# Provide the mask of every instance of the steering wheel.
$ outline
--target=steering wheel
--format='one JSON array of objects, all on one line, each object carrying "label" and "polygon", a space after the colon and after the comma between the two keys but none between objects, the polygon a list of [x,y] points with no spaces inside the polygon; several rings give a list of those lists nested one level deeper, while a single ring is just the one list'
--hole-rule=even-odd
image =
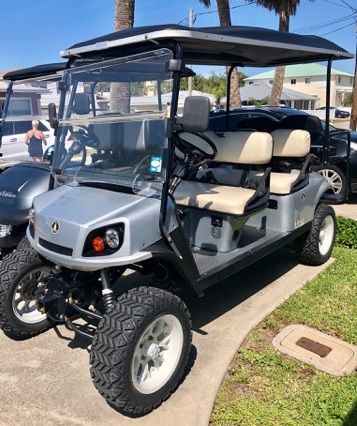
[{"label": "steering wheel", "polygon": [[85,126],[80,126],[81,128],[80,129],[76,131],[72,131],[72,135],[75,140],[75,141],[79,141],[83,146],[84,147],[86,146],[94,148],[98,148],[100,144],[100,141],[96,134],[90,129]]},{"label": "steering wheel", "polygon": [[132,190],[134,194],[138,194],[145,189],[147,185],[146,182],[146,181],[141,173],[137,173],[133,180],[132,185]]},{"label": "steering wheel", "polygon": [[68,150],[59,167],[61,169],[65,168],[73,157],[81,152],[83,152],[81,164],[84,164],[86,160],[86,146],[95,148],[99,147],[100,143],[99,138],[95,134],[95,133],[84,126],[80,126],[83,127],[76,131],[71,131],[71,135],[73,136],[74,140],[71,146]]},{"label": "steering wheel", "polygon": [[179,151],[181,151],[184,155],[188,155],[191,159],[198,160],[211,160],[216,156],[217,152],[217,147],[205,134],[197,132],[189,132],[196,136],[200,139],[204,141],[210,148],[213,151],[210,153],[203,149],[184,139],[178,134],[175,135],[175,145]]}]

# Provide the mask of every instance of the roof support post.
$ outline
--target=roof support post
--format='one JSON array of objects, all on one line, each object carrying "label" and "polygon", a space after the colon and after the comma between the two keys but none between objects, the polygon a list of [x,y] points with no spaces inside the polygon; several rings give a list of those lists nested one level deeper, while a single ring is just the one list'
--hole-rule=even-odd
[{"label": "roof support post", "polygon": [[[166,221],[168,205],[170,181],[171,183],[172,166],[174,155],[174,147],[172,139],[172,134],[174,129],[176,113],[177,113],[180,84],[181,70],[175,70],[173,73],[173,81],[170,117],[166,119],[168,120],[166,133],[168,138],[168,144],[164,150],[164,159],[163,163],[165,168],[164,170],[165,180],[163,184],[163,188],[161,200],[160,210],[159,225],[161,233],[164,237],[168,245],[175,253],[178,257],[182,257],[169,233],[166,226]],[[175,59],[182,59],[182,49],[180,43],[176,43]]]},{"label": "roof support post", "polygon": [[330,111],[330,107],[331,85],[331,76],[332,62],[332,58],[331,56],[328,60],[327,66],[326,85],[326,100],[325,121],[326,125],[325,126],[325,132],[324,139],[322,156],[322,160],[323,164],[326,164],[328,160],[329,140],[329,133]]},{"label": "roof support post", "polygon": [[12,83],[11,81],[6,90],[6,94],[2,112],[1,116],[2,120],[3,122],[6,117],[8,111],[10,100],[10,98],[13,93],[13,81]]}]

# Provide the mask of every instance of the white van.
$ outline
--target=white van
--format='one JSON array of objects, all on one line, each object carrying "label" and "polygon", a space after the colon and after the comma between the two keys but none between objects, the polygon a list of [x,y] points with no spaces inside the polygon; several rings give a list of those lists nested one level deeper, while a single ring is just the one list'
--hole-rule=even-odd
[{"label": "white van", "polygon": [[26,159],[28,156],[28,148],[25,142],[25,135],[27,131],[32,129],[32,120],[36,118],[39,122],[39,126],[38,129],[43,132],[47,142],[47,147],[48,147],[54,144],[54,134],[47,120],[42,117],[15,117],[7,117],[5,121],[2,124],[3,127],[1,131],[2,138],[1,139],[0,153],[2,153],[2,159],[8,160],[9,159],[20,159],[17,157],[25,157],[20,160]]}]

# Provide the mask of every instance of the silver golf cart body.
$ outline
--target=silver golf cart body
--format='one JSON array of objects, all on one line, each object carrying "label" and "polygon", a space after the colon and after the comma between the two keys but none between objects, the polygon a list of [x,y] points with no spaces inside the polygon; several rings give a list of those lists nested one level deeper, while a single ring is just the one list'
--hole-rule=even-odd
[{"label": "silver golf cart body", "polygon": [[[36,231],[32,234],[30,226],[28,234],[31,244],[42,255],[57,264],[79,270],[93,270],[143,261],[156,255],[150,246],[163,240],[171,241],[170,235],[178,226],[184,235],[185,224],[179,227],[172,198],[167,195],[172,165],[163,162],[160,178],[157,173],[155,179],[160,181],[164,195],[158,194],[128,194],[81,186],[64,186],[35,200]],[[183,63],[220,65],[227,64],[243,66],[267,66],[351,57],[339,47],[318,37],[304,37],[291,34],[281,34],[276,31],[245,27],[192,29],[176,26],[161,26],[135,29],[113,34],[78,44],[62,52],[62,56],[70,58],[71,62],[112,58],[108,61],[67,70],[64,79],[81,80],[80,75],[102,73],[110,69],[119,74],[121,68],[136,79],[140,79],[138,68],[148,70],[154,62],[162,75],[156,75],[153,69],[150,78],[159,80],[171,66],[171,73],[179,73]],[[328,184],[316,174],[312,173],[303,189],[283,196],[271,194],[271,208],[266,208],[255,214],[244,215],[248,226],[261,228],[264,222],[265,235],[257,240],[253,238],[251,248],[260,258],[259,249],[271,243],[277,248],[277,241],[285,244],[290,238],[306,231],[311,224],[316,207],[325,193],[331,192]],[[199,281],[203,288],[211,282],[209,276],[226,269],[221,264],[230,264],[229,273],[233,273],[246,262],[235,262],[246,250],[225,242],[232,237],[224,232],[233,233],[237,230],[236,220],[224,215],[220,242],[215,227],[211,226],[212,218],[217,212],[207,216],[207,209],[205,213],[192,211],[191,224],[185,228],[196,227],[198,235],[193,238],[201,250],[193,255],[194,259],[192,269],[196,270],[191,284],[200,294]],[[105,114],[71,120],[68,111],[60,112],[59,129],[75,123],[97,126],[97,131],[103,135],[99,144],[108,144],[108,136],[115,126],[122,126],[127,142],[123,142],[125,147],[144,145],[143,131],[134,133],[140,138],[132,142],[129,128],[137,125],[143,127],[156,120],[165,120],[162,105],[158,104],[155,117],[143,118],[141,113],[130,114],[125,117],[108,118]],[[124,223],[125,235],[119,252],[98,256],[83,256],[83,245],[87,238],[97,227],[113,225],[117,223]],[[160,152],[154,158],[169,159],[173,149],[172,136],[176,123],[170,119],[165,133],[162,126],[160,138],[157,142]],[[210,271],[202,257],[202,249],[211,243],[217,247],[217,257],[208,252]],[[176,115],[178,90],[171,100],[171,117]],[[185,273],[188,267],[186,258],[180,273]],[[55,233],[50,229],[57,223],[61,229]],[[183,258],[176,247],[174,251],[179,259]],[[99,195],[101,202],[93,204]],[[131,60],[136,68],[130,69]],[[149,187],[156,183],[149,182]]]},{"label": "silver golf cart body", "polygon": [[[178,109],[181,78],[191,74],[185,65],[210,65],[231,66],[229,77],[237,66],[273,66],[326,60],[330,70],[332,60],[352,57],[337,45],[321,38],[246,27],[214,28],[189,28],[171,24],[126,30],[74,45],[61,54],[69,60],[67,69],[60,73],[61,100],[57,114],[53,105],[49,107],[50,120],[56,131],[56,144],[51,166],[52,190],[35,197],[27,231],[28,246],[11,254],[2,264],[4,272],[0,281],[0,327],[12,338],[28,338],[48,329],[54,321],[64,321],[74,331],[91,339],[91,375],[96,388],[110,404],[125,414],[143,415],[160,405],[178,386],[189,358],[192,336],[190,315],[183,300],[188,290],[202,297],[205,289],[291,242],[302,262],[317,265],[327,261],[332,252],[336,228],[334,211],[326,202],[333,200],[333,190],[324,178],[310,171],[310,133],[300,129],[276,129],[272,133],[247,129],[236,131],[229,126],[229,99],[224,132],[209,131],[210,103],[207,97],[187,97],[182,112]],[[151,276],[150,283],[132,288],[123,281],[126,269]],[[97,327],[86,331],[74,321],[79,313],[95,322]],[[134,97],[143,94],[145,106],[134,109]],[[106,108],[104,92],[110,90],[110,108]],[[155,86],[156,97],[146,95],[150,86]]]}]

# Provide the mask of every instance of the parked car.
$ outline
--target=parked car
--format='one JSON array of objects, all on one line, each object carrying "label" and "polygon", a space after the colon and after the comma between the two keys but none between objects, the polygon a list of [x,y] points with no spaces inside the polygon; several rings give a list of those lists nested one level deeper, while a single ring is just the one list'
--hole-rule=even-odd
[{"label": "parked car", "polygon": [[[330,107],[330,112],[331,116],[333,114],[335,118],[346,118],[350,116],[350,113],[347,111],[342,110],[335,107]],[[316,110],[326,110],[326,107],[318,107],[320,108],[316,108]]]},{"label": "parked car", "polygon": [[54,133],[47,120],[42,117],[24,117],[10,116],[3,122],[0,152],[3,154],[2,158],[6,160],[12,160],[21,157],[28,157],[28,148],[25,144],[25,133],[33,127],[31,123],[33,119],[38,119],[39,123],[38,129],[43,132],[47,142],[47,146],[50,146],[54,144]]},{"label": "parked car", "polygon": [[306,112],[294,108],[284,107],[274,107],[271,106],[267,107],[244,107],[232,109],[229,114],[228,126],[226,120],[226,110],[212,111],[210,115],[210,130],[219,131],[223,131],[227,129],[231,130],[235,130],[241,126],[241,121],[253,118],[257,118],[268,117],[268,119],[256,120],[255,122],[260,128],[255,130],[267,130],[271,127],[275,128],[279,121],[286,116],[291,115],[307,115]]},{"label": "parked car", "polygon": [[[313,165],[313,169],[323,175],[331,184],[336,194],[347,194],[350,192],[357,193],[357,132],[348,131],[344,129],[339,129],[335,126],[329,125],[329,135],[328,160],[326,164],[322,163],[323,146],[323,142],[325,134],[325,122],[317,117],[297,109],[285,107],[243,107],[230,111],[227,123],[226,111],[221,111],[210,115],[210,129],[219,132],[227,129],[231,130],[249,128],[254,130],[271,132],[277,128],[283,127],[288,128],[303,128],[310,131],[311,137],[311,152],[317,157]],[[351,150],[349,162],[349,173],[347,173],[347,142],[348,132],[351,136]],[[349,182],[347,182],[346,175],[349,174]]]}]

